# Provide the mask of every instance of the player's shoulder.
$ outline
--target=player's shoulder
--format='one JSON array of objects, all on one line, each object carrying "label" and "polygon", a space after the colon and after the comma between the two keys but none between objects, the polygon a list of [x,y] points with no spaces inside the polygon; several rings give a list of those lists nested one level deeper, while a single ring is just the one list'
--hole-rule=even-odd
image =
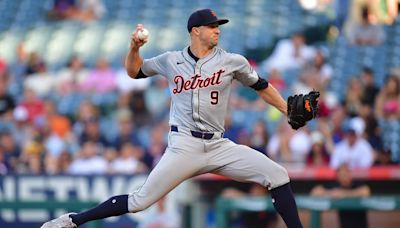
[{"label": "player's shoulder", "polygon": [[151,58],[154,59],[158,59],[160,61],[167,61],[173,59],[177,56],[180,55],[180,51],[166,51],[164,52],[159,54]]},{"label": "player's shoulder", "polygon": [[225,58],[229,60],[229,62],[238,64],[243,63],[247,63],[248,61],[243,55],[236,53],[229,52],[225,50],[220,48],[220,50],[223,54]]}]

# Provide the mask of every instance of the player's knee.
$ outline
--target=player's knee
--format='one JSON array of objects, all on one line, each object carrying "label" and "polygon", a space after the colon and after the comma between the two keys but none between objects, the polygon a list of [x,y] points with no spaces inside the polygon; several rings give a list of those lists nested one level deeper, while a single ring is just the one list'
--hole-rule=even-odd
[{"label": "player's knee", "polygon": [[274,182],[276,183],[272,183],[272,188],[280,186],[290,182],[290,179],[287,171],[283,166],[279,165],[277,165],[275,170],[274,172],[275,180]]},{"label": "player's knee", "polygon": [[133,213],[145,210],[146,209],[152,205],[152,203],[146,200],[142,200],[138,198],[135,194],[136,193],[131,193],[133,194],[129,194],[128,199],[128,211]]}]

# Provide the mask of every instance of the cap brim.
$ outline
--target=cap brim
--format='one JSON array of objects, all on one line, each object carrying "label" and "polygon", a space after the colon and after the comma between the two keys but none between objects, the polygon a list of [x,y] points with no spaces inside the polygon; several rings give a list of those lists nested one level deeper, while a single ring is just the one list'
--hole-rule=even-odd
[{"label": "cap brim", "polygon": [[216,22],[220,25],[222,25],[227,23],[230,21],[227,19],[221,19]]},{"label": "cap brim", "polygon": [[227,19],[218,19],[220,20],[213,21],[206,24],[204,25],[208,25],[216,23],[219,25],[222,25],[227,23],[230,21]]}]

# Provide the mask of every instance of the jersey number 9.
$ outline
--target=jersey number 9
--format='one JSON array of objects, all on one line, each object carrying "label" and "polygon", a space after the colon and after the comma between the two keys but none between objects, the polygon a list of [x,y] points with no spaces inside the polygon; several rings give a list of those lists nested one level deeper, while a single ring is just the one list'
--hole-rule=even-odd
[{"label": "jersey number 9", "polygon": [[218,104],[219,92],[220,91],[211,91],[210,95],[211,97],[211,104],[214,105]]}]

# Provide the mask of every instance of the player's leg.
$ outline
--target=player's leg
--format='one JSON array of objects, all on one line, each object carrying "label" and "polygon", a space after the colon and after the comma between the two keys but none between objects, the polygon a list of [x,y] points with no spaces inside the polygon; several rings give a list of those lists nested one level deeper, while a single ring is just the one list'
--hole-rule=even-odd
[{"label": "player's leg", "polygon": [[290,186],[288,174],[285,168],[273,161],[263,154],[246,146],[236,144],[228,140],[225,140],[216,152],[213,152],[211,160],[214,166],[221,167],[211,172],[229,177],[235,180],[243,182],[254,182],[262,185],[268,188],[270,191],[274,206],[277,211],[281,216],[286,224],[289,228],[302,227],[299,217],[295,200]]},{"label": "player's leg", "polygon": [[[137,212],[146,209],[169,192],[186,179],[191,177],[199,171],[206,163],[204,154],[196,151],[202,151],[204,147],[199,140],[192,137],[183,137],[178,135],[178,133],[172,133],[175,135],[170,137],[180,141],[177,146],[170,142],[169,146],[159,162],[149,175],[143,186],[136,191],[128,195],[123,195],[113,196],[96,207],[86,211],[76,214],[69,215],[74,225],[78,226],[87,222],[114,216],[118,216],[130,212]],[[43,227],[54,227],[50,225],[48,226],[45,225],[53,223],[51,221],[43,225]],[[70,219],[64,216],[63,219]]]}]

